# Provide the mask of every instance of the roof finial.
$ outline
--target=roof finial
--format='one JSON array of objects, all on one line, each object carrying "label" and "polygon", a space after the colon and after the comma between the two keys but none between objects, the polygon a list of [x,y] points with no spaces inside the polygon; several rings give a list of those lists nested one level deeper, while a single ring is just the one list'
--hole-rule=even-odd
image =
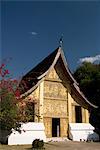
[{"label": "roof finial", "polygon": [[59,47],[61,47],[62,49],[63,39],[63,35],[61,35],[61,37],[59,41]]}]

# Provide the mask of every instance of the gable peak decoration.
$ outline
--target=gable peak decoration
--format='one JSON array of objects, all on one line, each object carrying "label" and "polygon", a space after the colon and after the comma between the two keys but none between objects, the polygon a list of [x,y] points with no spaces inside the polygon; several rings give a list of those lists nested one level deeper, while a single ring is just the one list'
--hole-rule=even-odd
[{"label": "gable peak decoration", "polygon": [[[74,93],[78,95],[78,97],[80,97],[82,105],[84,104],[87,107],[92,107],[96,108],[98,107],[90,103],[80,90],[79,86],[77,82],[74,78],[68,66],[67,61],[64,54],[62,47],[62,42],[63,44],[62,36],[60,39],[60,46],[45,58],[36,66],[25,75],[23,76],[21,81],[19,85],[20,88],[23,84],[23,80],[25,82],[28,88],[29,89],[25,89],[25,87],[22,92],[21,90],[21,98],[25,96],[26,95],[28,95],[34,91],[39,85],[47,74],[47,73],[51,71],[57,62],[57,61],[61,60],[61,64],[62,63],[65,70],[66,77],[69,82],[71,90],[75,92]],[[29,78],[30,80],[30,81],[28,80]]]},{"label": "gable peak decoration", "polygon": [[63,35],[61,35],[61,37],[59,41],[59,47],[62,48],[63,46]]}]

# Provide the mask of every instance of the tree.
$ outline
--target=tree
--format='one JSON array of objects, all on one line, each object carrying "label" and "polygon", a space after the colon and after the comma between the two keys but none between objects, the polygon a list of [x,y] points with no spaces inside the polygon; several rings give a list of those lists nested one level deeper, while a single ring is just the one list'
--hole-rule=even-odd
[{"label": "tree", "polygon": [[19,127],[18,112],[18,92],[16,91],[17,89],[17,84],[18,84],[17,80],[10,80],[12,79],[8,77],[9,72],[6,68],[5,64],[2,64],[0,67],[0,80],[1,78],[0,83],[0,130],[5,131],[3,130],[7,131],[11,131],[12,128],[17,129]]},{"label": "tree", "polygon": [[21,98],[20,97],[21,92],[20,91],[26,86],[26,82],[23,81],[23,86],[21,86],[22,89],[19,89],[19,81],[15,79],[9,78],[11,77],[7,75],[10,75],[9,71],[6,69],[6,65],[5,64],[1,64],[0,69],[0,101],[0,129],[4,131],[5,130],[11,131],[12,128],[19,130],[20,122],[25,122],[32,121],[33,123],[34,119],[34,116],[38,116],[36,117],[40,118],[40,116],[34,112],[34,108],[35,102],[29,103],[25,101]]},{"label": "tree", "polygon": [[14,94],[10,92],[6,89],[1,89],[0,92],[0,99],[1,97],[0,102],[0,129],[2,130],[6,130],[11,131],[12,128],[17,129],[19,127],[18,120],[18,110],[17,101]]},{"label": "tree", "polygon": [[88,63],[89,62],[85,62],[78,68],[77,68],[74,74],[75,79],[76,79],[79,84],[81,89],[85,95],[88,99],[89,101],[98,106],[100,106],[100,65],[96,64]]},{"label": "tree", "polygon": [[87,62],[85,62],[78,67],[74,73],[74,76],[78,83],[79,83],[81,90],[90,102],[98,106],[98,109],[92,109],[90,113],[90,122],[98,131],[100,135],[100,64],[94,64]]}]

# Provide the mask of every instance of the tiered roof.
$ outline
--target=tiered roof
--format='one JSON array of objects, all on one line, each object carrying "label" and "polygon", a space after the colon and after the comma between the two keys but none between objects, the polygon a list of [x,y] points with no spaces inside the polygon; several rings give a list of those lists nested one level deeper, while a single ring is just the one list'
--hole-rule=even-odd
[{"label": "tiered roof", "polygon": [[21,81],[19,86],[21,90],[22,97],[29,94],[34,91],[34,90],[39,84],[42,80],[47,74],[55,65],[59,59],[60,57],[62,60],[62,62],[65,68],[67,77],[70,82],[71,88],[73,92],[74,95],[77,95],[80,101],[77,102],[81,104],[79,105],[83,105],[86,109],[87,108],[93,107],[96,108],[98,107],[94,105],[90,102],[89,102],[82,92],[81,92],[77,82],[76,81],[73,76],[69,68],[68,69],[68,65],[65,58],[63,51],[61,47],[59,47],[55,50],[43,60],[35,67],[25,75],[23,77]]}]

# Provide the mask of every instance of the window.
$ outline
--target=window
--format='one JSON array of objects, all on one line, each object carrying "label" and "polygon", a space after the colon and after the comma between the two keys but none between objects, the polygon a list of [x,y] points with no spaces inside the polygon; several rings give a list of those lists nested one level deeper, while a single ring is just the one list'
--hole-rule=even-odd
[{"label": "window", "polygon": [[75,113],[76,123],[82,123],[82,113],[81,106],[75,106]]}]

